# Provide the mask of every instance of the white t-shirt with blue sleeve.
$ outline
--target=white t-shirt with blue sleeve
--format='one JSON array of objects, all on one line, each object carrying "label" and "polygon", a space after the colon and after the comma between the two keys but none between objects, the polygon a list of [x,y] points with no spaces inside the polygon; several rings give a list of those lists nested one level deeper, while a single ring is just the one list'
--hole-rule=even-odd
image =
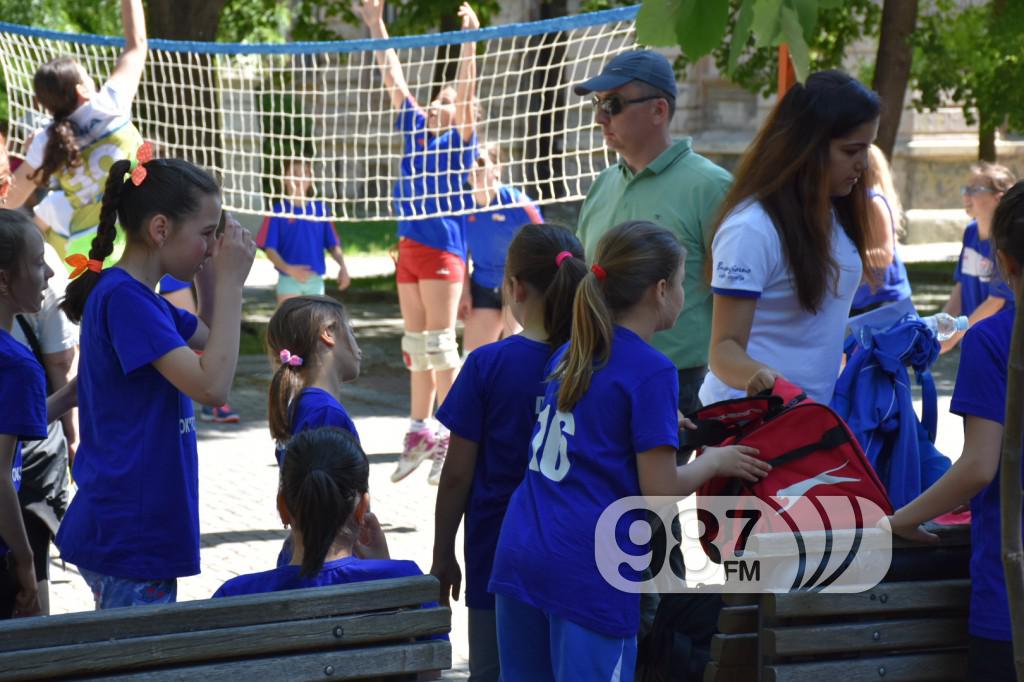
[{"label": "white t-shirt with blue sleeve", "polygon": [[198,475],[195,424],[192,400],[172,385],[151,363],[187,343],[197,328],[197,317],[175,307],[119,267],[104,270],[87,300],[82,318],[78,383],[80,443],[72,471],[79,486],[55,539],[64,560],[101,574],[140,580],[170,579],[199,573]]},{"label": "white t-shirt with blue sleeve", "polygon": [[[757,303],[746,351],[751,358],[777,370],[791,382],[800,387],[815,401],[828,405],[841,367],[844,335],[852,301],[861,279],[862,263],[856,248],[837,221],[833,221],[832,252],[839,269],[838,286],[827,288],[816,314],[801,307],[780,237],[770,217],[759,202],[749,202],[741,205],[724,220],[713,240],[712,291],[718,295],[756,299]],[[745,395],[744,391],[733,388],[709,371],[699,395],[704,405]]]},{"label": "white t-shirt with blue sleeve", "polygon": [[[640,495],[637,458],[640,453],[662,446],[678,448],[678,373],[673,363],[629,329],[616,327],[607,364],[596,370],[586,393],[568,414],[557,410],[558,381],[549,382],[533,436],[526,476],[511,498],[500,535],[489,588],[492,592],[521,601],[607,637],[624,638],[635,636],[640,625],[639,595],[622,592],[605,581],[597,565],[595,536],[598,519],[611,504],[625,497]],[[634,545],[626,534],[632,520],[643,518],[639,511],[627,513],[616,526],[616,540],[625,553],[642,555],[647,549]],[[564,345],[549,362],[548,371],[555,368],[565,350]],[[627,579],[640,580],[639,574],[623,572]]]}]

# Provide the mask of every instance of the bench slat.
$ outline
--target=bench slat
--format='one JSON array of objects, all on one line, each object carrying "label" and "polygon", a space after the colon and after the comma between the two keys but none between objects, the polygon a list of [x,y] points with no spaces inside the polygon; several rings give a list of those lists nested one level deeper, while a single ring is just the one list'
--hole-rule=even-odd
[{"label": "bench slat", "polygon": [[840,679],[844,682],[912,682],[921,682],[961,680],[966,678],[966,651],[958,651],[897,656],[851,659],[828,662],[814,662],[795,664],[770,665],[765,668],[763,678],[764,682],[820,682],[824,679]]},{"label": "bench slat", "polygon": [[738,634],[756,632],[758,628],[758,608],[755,604],[745,606],[728,606],[721,609],[718,622],[718,628],[721,633],[728,634]]},{"label": "bench slat", "polygon": [[204,682],[236,682],[241,679],[298,681],[305,680],[344,680],[451,668],[452,657],[450,644],[445,641],[429,641],[392,646],[334,652],[322,652],[217,663],[152,671],[143,671],[110,677],[92,678],[93,682],[107,681],[144,680],[148,682],[178,682],[182,680],[200,679]]},{"label": "bench slat", "polygon": [[711,643],[711,655],[713,659],[728,665],[732,663],[756,660],[758,653],[758,636],[756,632],[749,634],[717,634],[713,636]]},{"label": "bench slat", "polygon": [[761,631],[763,650],[769,656],[820,655],[903,649],[961,647],[968,637],[966,620],[962,618],[927,618],[918,620],[892,620],[872,622],[863,622],[835,625],[829,624],[794,627],[771,627]]},{"label": "bench slat", "polygon": [[450,629],[450,611],[446,608],[432,608],[316,619],[127,639],[104,643],[98,642],[0,654],[0,680],[52,678],[101,673],[114,669],[158,667],[241,657],[276,654],[280,652],[341,648],[382,641],[392,641],[445,632]]},{"label": "bench slat", "polygon": [[440,588],[436,577],[425,575],[297,590],[186,602],[176,604],[113,609],[101,612],[86,612],[17,620],[0,621],[0,652],[13,652],[46,647],[161,635],[165,633],[176,633],[360,613],[369,611],[418,606],[439,599]]},{"label": "bench slat", "polygon": [[913,611],[925,611],[946,610],[967,611],[970,589],[970,580],[942,580],[938,581],[917,581],[882,583],[863,593],[837,593],[827,594],[803,592],[763,595],[761,601],[762,612],[766,618],[773,619],[800,617],[885,613],[903,613]]}]

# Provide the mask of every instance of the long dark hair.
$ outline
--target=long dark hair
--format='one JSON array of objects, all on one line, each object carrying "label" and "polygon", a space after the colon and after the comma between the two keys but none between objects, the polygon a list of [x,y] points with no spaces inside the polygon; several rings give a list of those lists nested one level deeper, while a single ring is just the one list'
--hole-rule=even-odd
[{"label": "long dark hair", "polygon": [[36,228],[30,219],[20,211],[0,208],[0,270],[15,274],[20,269],[27,242],[27,234]]},{"label": "long dark hair", "polygon": [[[1013,185],[1004,195],[997,206],[994,215],[992,226],[992,240],[996,249],[1003,252],[1017,261],[1019,265],[1024,266],[1024,180]],[[1023,303],[1018,301],[1018,306]]]},{"label": "long dark hair", "polygon": [[77,88],[82,82],[80,64],[71,56],[63,56],[39,66],[32,81],[37,102],[52,115],[53,120],[48,129],[48,136],[42,164],[30,177],[37,184],[46,185],[55,172],[65,166],[73,168],[82,164],[74,126],[69,117],[79,106]]},{"label": "long dark hair", "polygon": [[[155,159],[145,164],[147,176],[140,186],[124,179],[132,164],[127,160],[119,160],[112,165],[104,190],[99,224],[88,255],[89,259],[104,261],[112,252],[119,222],[129,240],[136,239],[149,219],[156,215],[163,215],[175,222],[188,218],[197,211],[203,196],[219,195],[220,189],[215,179],[204,170],[182,160],[174,159]],[[88,295],[99,280],[100,274],[87,270],[68,285],[62,308],[72,322],[80,322]]]},{"label": "long dark hair", "polygon": [[281,472],[281,491],[288,511],[301,534],[303,549],[303,557],[300,574],[307,577],[316,575],[321,569],[329,551],[368,488],[369,465],[365,454],[355,438],[349,432],[336,428],[327,427],[302,432],[289,441]]},{"label": "long dark hair", "polygon": [[781,242],[801,306],[809,312],[816,312],[826,291],[838,284],[839,267],[832,254],[832,212],[834,208],[845,231],[855,245],[865,265],[868,236],[868,188],[862,179],[846,197],[831,197],[829,190],[829,162],[830,142],[877,118],[881,112],[879,96],[841,71],[822,71],[810,75],[805,83],[793,86],[774,108],[740,161],[733,184],[722,204],[718,226],[738,206],[751,199],[759,201],[772,220]]},{"label": "long dark hair", "polygon": [[317,353],[321,332],[333,328],[339,336],[349,323],[343,304],[335,299],[325,296],[300,296],[283,301],[268,323],[266,341],[272,362],[279,362],[279,355],[283,349],[303,359],[303,365],[297,366],[280,363],[273,375],[269,389],[268,418],[271,436],[282,443],[291,436],[291,411],[293,400],[306,385],[304,377],[317,362]]},{"label": "long dark hair", "polygon": [[594,371],[604,365],[610,355],[615,317],[639,302],[649,287],[663,279],[670,280],[682,263],[685,251],[674,235],[665,229],[647,221],[632,221],[618,225],[602,237],[596,246],[595,261],[603,270],[605,276],[601,279],[592,271],[587,273],[578,287],[573,308],[571,336],[567,351],[553,374],[561,381],[558,397],[558,410],[569,412],[588,390]]},{"label": "long dark hair", "polygon": [[[514,277],[527,284],[543,297],[544,303],[543,320],[548,343],[555,349],[569,340],[572,321],[572,308],[577,286],[587,272],[582,247],[576,237],[565,227],[548,224],[527,224],[518,231],[509,246],[506,261],[505,274],[507,278]],[[566,251],[572,255],[558,263],[558,255]]]}]

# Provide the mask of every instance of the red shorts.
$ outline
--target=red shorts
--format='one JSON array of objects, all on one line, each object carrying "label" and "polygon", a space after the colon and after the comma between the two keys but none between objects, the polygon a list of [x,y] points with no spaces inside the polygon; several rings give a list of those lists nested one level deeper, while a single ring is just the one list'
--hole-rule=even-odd
[{"label": "red shorts", "polygon": [[421,280],[440,280],[452,282],[462,282],[465,275],[466,264],[459,256],[406,238],[401,238],[399,242],[399,254],[396,270],[397,283],[415,283]]}]

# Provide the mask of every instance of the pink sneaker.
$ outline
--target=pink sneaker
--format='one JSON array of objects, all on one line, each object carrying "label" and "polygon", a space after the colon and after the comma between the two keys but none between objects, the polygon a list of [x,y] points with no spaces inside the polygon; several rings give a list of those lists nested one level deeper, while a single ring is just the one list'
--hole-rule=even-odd
[{"label": "pink sneaker", "polygon": [[428,475],[428,483],[435,486],[439,484],[451,436],[447,434],[438,438],[433,452],[431,453],[432,463],[430,471]]},{"label": "pink sneaker", "polygon": [[391,476],[391,482],[399,482],[410,474],[427,458],[436,450],[437,438],[433,431],[426,427],[416,431],[411,431],[405,434],[403,449],[395,470]]}]

